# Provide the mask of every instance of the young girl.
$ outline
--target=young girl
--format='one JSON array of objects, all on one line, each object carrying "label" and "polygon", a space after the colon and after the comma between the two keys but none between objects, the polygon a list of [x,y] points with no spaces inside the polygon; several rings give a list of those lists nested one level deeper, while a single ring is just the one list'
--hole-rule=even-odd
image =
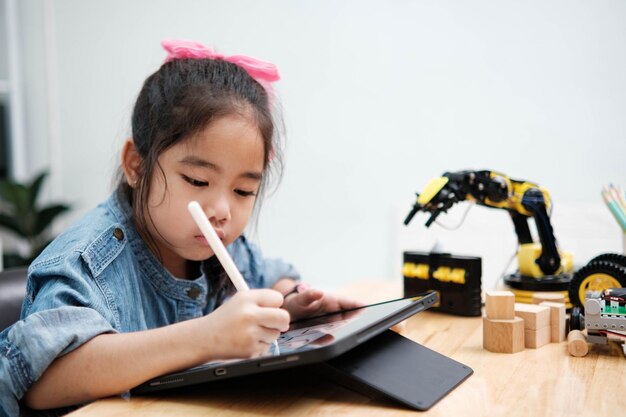
[{"label": "young girl", "polygon": [[[299,274],[284,261],[266,259],[242,234],[267,183],[270,168],[280,162],[271,111],[272,83],[280,78],[274,65],[243,56],[225,57],[198,43],[181,41],[162,42],[169,54],[163,66],[145,81],[132,114],[132,136],[122,148],[122,172],[118,186],[110,198],[57,238],[31,266],[21,320],[0,335],[0,402],[6,414],[18,415],[18,401],[34,409],[48,409],[73,405],[124,392],[150,378],[217,359],[240,358],[263,355],[293,319],[320,312],[355,307],[354,302],[298,286]],[[185,206],[197,199],[252,290],[236,293]]]}]

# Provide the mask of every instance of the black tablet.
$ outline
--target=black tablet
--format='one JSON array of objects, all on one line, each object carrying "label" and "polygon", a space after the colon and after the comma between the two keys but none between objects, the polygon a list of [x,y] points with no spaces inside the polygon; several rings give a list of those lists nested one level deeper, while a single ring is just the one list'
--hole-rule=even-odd
[{"label": "black tablet", "polygon": [[291,324],[289,330],[281,335],[278,341],[279,353],[276,353],[272,347],[267,355],[259,358],[210,362],[187,370],[166,375],[150,380],[134,388],[131,392],[142,393],[258,373],[330,360],[380,334],[390,327],[431,306],[437,301],[437,293],[427,292],[416,296],[388,301],[298,321]]}]

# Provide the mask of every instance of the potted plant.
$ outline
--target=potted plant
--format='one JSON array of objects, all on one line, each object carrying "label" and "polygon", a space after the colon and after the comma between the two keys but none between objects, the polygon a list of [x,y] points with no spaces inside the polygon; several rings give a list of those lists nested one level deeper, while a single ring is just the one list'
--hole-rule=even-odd
[{"label": "potted plant", "polygon": [[39,208],[37,202],[41,187],[48,173],[44,171],[38,175],[29,183],[21,183],[10,180],[0,180],[0,227],[16,235],[20,240],[25,241],[28,249],[26,254],[21,254],[17,252],[3,254],[3,263],[5,268],[28,265],[36,258],[52,239],[50,235],[50,227],[53,221],[60,215],[69,210],[69,206],[64,204],[54,204]]}]

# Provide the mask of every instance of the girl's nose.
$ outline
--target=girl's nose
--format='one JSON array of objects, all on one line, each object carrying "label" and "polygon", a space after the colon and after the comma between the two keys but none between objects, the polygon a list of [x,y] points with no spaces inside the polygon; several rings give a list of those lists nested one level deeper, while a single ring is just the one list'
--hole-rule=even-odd
[{"label": "girl's nose", "polygon": [[226,221],[230,220],[231,216],[230,211],[230,206],[228,200],[225,196],[217,196],[211,203],[208,209],[208,218],[213,222],[222,223]]}]

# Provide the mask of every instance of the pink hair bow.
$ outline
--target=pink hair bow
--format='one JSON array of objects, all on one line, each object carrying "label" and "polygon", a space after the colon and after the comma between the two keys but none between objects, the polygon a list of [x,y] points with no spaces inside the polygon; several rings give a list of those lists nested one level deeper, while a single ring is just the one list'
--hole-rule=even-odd
[{"label": "pink hair bow", "polygon": [[276,66],[269,62],[260,60],[249,56],[241,55],[226,56],[213,50],[213,49],[195,41],[183,40],[166,39],[161,42],[162,47],[169,53],[164,62],[166,63],[176,59],[220,59],[237,65],[244,69],[249,75],[263,86],[270,96],[270,102],[274,97],[273,89],[270,83],[280,80],[280,75]]}]

